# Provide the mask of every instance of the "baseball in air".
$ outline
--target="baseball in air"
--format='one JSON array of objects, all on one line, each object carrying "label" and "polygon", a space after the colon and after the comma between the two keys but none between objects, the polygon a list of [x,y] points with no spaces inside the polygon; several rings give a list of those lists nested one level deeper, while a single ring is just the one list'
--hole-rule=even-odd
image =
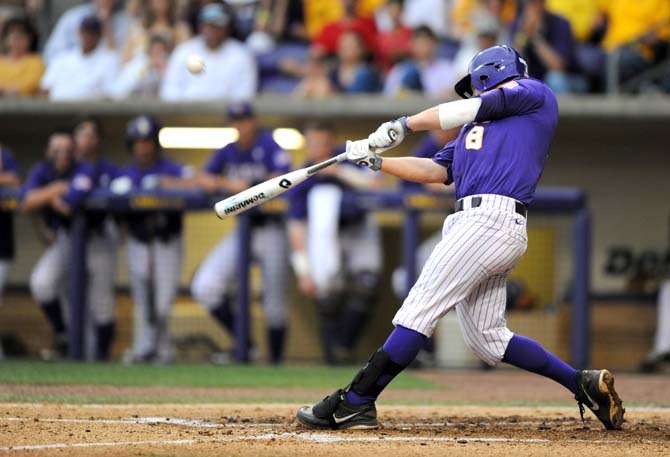
[{"label": "baseball in air", "polygon": [[188,57],[187,61],[187,65],[188,71],[192,74],[199,74],[203,72],[205,68],[205,64],[203,58],[197,54],[193,54]]}]

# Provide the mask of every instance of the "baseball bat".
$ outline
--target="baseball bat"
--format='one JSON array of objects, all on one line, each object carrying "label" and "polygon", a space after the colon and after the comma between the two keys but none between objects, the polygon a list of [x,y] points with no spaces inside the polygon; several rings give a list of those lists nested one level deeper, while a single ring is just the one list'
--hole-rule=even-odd
[{"label": "baseball bat", "polygon": [[261,183],[218,202],[215,204],[214,209],[217,215],[221,219],[235,215],[250,209],[259,205],[284,193],[296,185],[304,181],[319,171],[324,169],[332,165],[346,160],[346,151],[332,158],[314,165],[293,171]]}]

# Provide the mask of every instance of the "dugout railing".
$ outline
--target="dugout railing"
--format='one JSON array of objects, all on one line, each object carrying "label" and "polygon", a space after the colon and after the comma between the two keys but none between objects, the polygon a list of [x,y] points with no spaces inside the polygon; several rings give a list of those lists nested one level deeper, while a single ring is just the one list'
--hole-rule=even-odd
[{"label": "dugout railing", "polygon": [[[154,211],[168,209],[188,211],[211,211],[214,203],[220,199],[198,190],[183,190],[175,191],[159,190],[150,192],[135,192],[123,195],[118,195],[108,191],[96,191],[86,200],[85,209],[74,213],[71,229],[71,254],[69,316],[70,357],[75,360],[83,360],[85,355],[84,344],[87,307],[86,298],[86,241],[88,229],[84,212],[93,209],[119,214],[137,211]],[[567,215],[572,217],[572,239],[571,292],[570,361],[576,368],[585,368],[589,365],[590,343],[590,307],[589,303],[590,267],[590,244],[591,222],[585,194],[581,190],[573,188],[546,188],[539,188],[530,210],[530,218],[534,214]],[[429,212],[441,212],[446,214],[454,199],[451,195],[391,190],[385,191],[347,194],[344,199],[371,210],[393,210],[403,212],[403,260],[406,273],[406,289],[408,292],[417,277],[416,253],[419,242],[422,215]],[[235,342],[243,342],[248,340],[250,329],[250,230],[248,214],[243,213],[237,217],[239,245],[237,260],[237,300],[238,308],[235,325]],[[15,211],[18,205],[18,192],[0,191],[0,211]],[[248,344],[236,344],[235,357],[238,363],[249,362]],[[282,211],[284,206],[280,200],[268,204],[276,211]]]}]

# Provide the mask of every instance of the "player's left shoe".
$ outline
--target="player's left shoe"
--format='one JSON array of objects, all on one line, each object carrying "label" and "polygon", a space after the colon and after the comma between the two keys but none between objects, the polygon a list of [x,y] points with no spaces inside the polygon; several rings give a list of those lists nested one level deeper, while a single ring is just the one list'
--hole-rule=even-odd
[{"label": "player's left shoe", "polygon": [[311,428],[341,430],[342,429],[369,429],[378,427],[379,424],[377,420],[376,409],[374,402],[361,405],[352,405],[346,399],[344,390],[340,389],[313,406],[305,406],[299,409],[296,415],[297,422]]},{"label": "player's left shoe", "polygon": [[584,419],[584,404],[590,409],[608,430],[620,430],[623,423],[625,410],[622,405],[622,401],[614,388],[614,377],[607,369],[601,370],[584,370],[578,371],[577,376],[578,392],[575,397],[579,405],[582,422]]}]

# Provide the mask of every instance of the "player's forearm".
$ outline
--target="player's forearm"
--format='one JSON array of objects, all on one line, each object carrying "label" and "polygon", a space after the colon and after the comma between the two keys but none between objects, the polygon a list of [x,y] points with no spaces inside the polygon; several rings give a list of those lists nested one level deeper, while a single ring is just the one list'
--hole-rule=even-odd
[{"label": "player's forearm", "polygon": [[44,187],[32,190],[25,195],[21,205],[21,210],[26,213],[38,210],[50,205],[52,200],[61,192],[53,186]]},{"label": "player's forearm", "polygon": [[194,177],[190,177],[186,178],[182,177],[166,176],[161,176],[160,181],[160,185],[162,188],[173,189],[177,189],[192,188],[197,186],[199,181]]},{"label": "player's forearm", "polygon": [[407,125],[411,131],[448,130],[474,121],[481,104],[481,99],[477,97],[476,98],[460,100],[441,104],[428,109],[407,118]]},{"label": "player's forearm", "polygon": [[309,264],[306,241],[307,237],[307,227],[306,222],[298,220],[291,220],[288,225],[288,229],[289,241],[292,249],[291,260],[291,264],[295,274],[298,276],[308,275],[309,269]]},{"label": "player's forearm", "polygon": [[420,183],[445,183],[448,178],[447,169],[427,158],[405,157],[394,158],[389,157],[383,159],[381,170],[392,175],[404,180]]},{"label": "player's forearm", "polygon": [[0,185],[7,186],[16,186],[20,185],[20,181],[18,177],[15,173],[9,172],[0,172]]}]

